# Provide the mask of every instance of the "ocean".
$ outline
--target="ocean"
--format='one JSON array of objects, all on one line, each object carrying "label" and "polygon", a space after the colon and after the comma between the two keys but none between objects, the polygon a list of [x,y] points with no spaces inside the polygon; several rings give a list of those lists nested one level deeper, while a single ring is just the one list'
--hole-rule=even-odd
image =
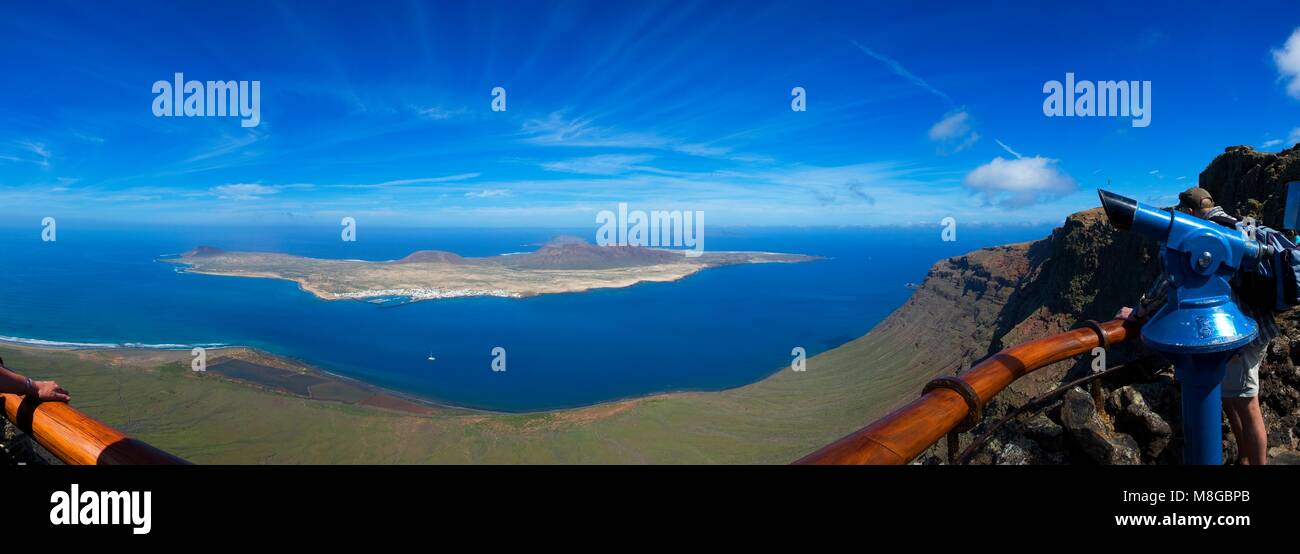
[{"label": "ocean", "polygon": [[[938,228],[709,228],[706,237],[709,250],[756,250],[817,255],[828,259],[809,263],[744,265],[709,269],[675,282],[527,298],[461,298],[382,306],[362,301],[321,301],[288,281],[186,274],[156,259],[205,245],[231,250],[274,251],[316,257],[391,261],[421,249],[449,250],[469,257],[528,251],[557,234],[591,235],[591,229],[359,229],[356,242],[341,242],[337,227],[133,227],[85,226],[60,221],[56,242],[41,242],[40,226],[0,229],[0,337],[37,342],[168,347],[243,345],[300,360],[327,371],[438,403],[499,411],[530,411],[579,406],[661,392],[721,390],[754,382],[790,365],[792,348],[804,347],[809,357],[861,336],[903,303],[936,260],[982,247],[1045,237],[1049,227],[962,228],[955,242],[943,242]],[[505,372],[492,371],[493,348],[505,348]],[[16,368],[38,376],[40,368]]]}]

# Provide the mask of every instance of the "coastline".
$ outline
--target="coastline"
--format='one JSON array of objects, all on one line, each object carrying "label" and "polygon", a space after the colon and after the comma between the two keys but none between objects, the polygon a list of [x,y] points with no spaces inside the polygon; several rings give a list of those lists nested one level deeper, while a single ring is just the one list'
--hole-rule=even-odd
[{"label": "coastline", "polygon": [[[0,346],[17,350],[71,352],[93,356],[110,358],[119,365],[142,366],[164,360],[168,363],[185,362],[186,371],[213,376],[226,381],[262,390],[311,400],[349,404],[360,404],[414,414],[427,415],[437,413],[508,413],[436,402],[413,395],[382,387],[354,378],[331,372],[301,360],[247,346],[223,344],[194,345],[126,343],[122,344],[70,342],[0,336]],[[336,388],[353,389],[366,396],[350,402],[336,390],[330,395],[301,394],[274,384],[275,372],[289,372],[321,379],[319,384]],[[208,371],[194,372],[188,368],[192,348],[206,348],[208,355]],[[243,370],[238,377],[222,370],[222,365],[231,361],[243,362],[241,369],[252,370],[253,374]]]},{"label": "coastline", "polygon": [[327,397],[304,395],[266,384],[256,379],[233,377],[214,367],[227,360],[235,360],[257,366],[262,370],[286,370],[317,377],[374,393],[364,405],[419,415],[444,414],[514,416],[525,416],[562,413],[605,408],[626,403],[694,394],[717,394],[761,383],[779,373],[782,368],[776,368],[756,381],[722,389],[710,390],[687,389],[663,391],[608,399],[590,404],[524,411],[510,411],[459,405],[436,401],[370,383],[361,379],[334,373],[302,360],[249,346],[226,344],[195,345],[126,343],[122,344],[69,342],[22,338],[0,335],[0,346],[20,350],[66,352],[75,352],[106,357],[136,354],[161,353],[174,353],[177,361],[189,361],[192,348],[201,347],[207,349],[209,357],[209,368],[206,374],[243,386],[316,401],[358,404]]},{"label": "coastline", "polygon": [[[352,300],[371,301],[398,298],[411,302],[455,298],[481,297],[525,298],[555,294],[583,293],[595,290],[628,288],[643,283],[665,283],[676,282],[705,270],[729,265],[801,263],[822,260],[819,256],[753,251],[731,251],[711,252],[708,259],[684,258],[680,261],[618,267],[565,268],[517,268],[499,264],[493,260],[509,257],[465,258],[475,263],[413,262],[394,261],[380,262],[310,258],[265,252],[224,252],[201,255],[159,256],[154,261],[176,265],[178,273],[202,275],[291,281],[300,289],[323,301]],[[308,265],[312,270],[285,272],[286,264]]]},{"label": "coastline", "polygon": [[[457,298],[491,297],[519,299],[555,294],[585,293],[595,290],[627,288],[644,283],[665,283],[676,282],[709,268],[703,265],[691,267],[684,273],[661,276],[640,277],[608,284],[559,290],[513,291],[502,289],[435,289],[431,288],[409,289],[383,289],[341,292],[327,291],[302,279],[274,274],[204,270],[181,261],[167,261],[180,265],[178,273],[226,277],[281,280],[296,283],[299,289],[322,301],[336,301],[347,300],[370,301],[387,298],[406,298],[410,302]],[[763,262],[768,263],[791,263],[787,262]]]},{"label": "coastline", "polygon": [[[789,366],[778,367],[754,381],[726,388],[705,390],[693,389],[678,389],[606,399],[595,403],[536,410],[512,411],[459,405],[437,401],[370,383],[360,379],[335,373],[302,360],[249,346],[225,344],[197,345],[164,344],[156,345],[133,343],[120,344],[67,342],[23,338],[0,335],[0,346],[21,350],[76,352],[101,356],[156,352],[178,354],[175,361],[189,361],[192,348],[201,347],[208,350],[210,368],[205,373],[238,385],[315,401],[361,404],[417,415],[449,415],[532,416],[606,409],[624,404],[670,398],[675,396],[720,394],[756,385],[773,378]],[[285,370],[372,392],[371,402],[348,402],[334,398],[299,394],[252,379],[232,376],[220,371],[219,365],[226,360],[234,360],[255,366],[262,371]],[[828,349],[833,350],[871,334],[869,329],[865,334]]]}]

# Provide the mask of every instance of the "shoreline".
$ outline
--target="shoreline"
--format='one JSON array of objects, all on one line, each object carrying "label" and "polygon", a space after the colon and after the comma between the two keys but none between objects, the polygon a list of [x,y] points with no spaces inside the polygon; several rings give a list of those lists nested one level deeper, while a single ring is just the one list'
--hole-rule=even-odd
[{"label": "shoreline", "polygon": [[[373,384],[360,379],[334,373],[303,360],[249,346],[224,344],[214,346],[165,344],[159,345],[66,342],[23,338],[0,335],[0,346],[23,350],[77,352],[98,355],[129,353],[185,353],[184,360],[190,360],[188,353],[194,348],[203,347],[208,351],[209,357],[207,374],[214,374],[218,378],[238,385],[309,400],[358,404],[364,402],[347,402],[332,398],[305,395],[250,379],[231,376],[212,369],[229,359],[258,366],[263,369],[293,371],[305,375],[314,376],[374,393],[370,398],[382,402],[385,397],[398,401],[397,407],[380,405],[373,402],[365,405],[418,415],[450,414],[473,415],[522,416],[578,412],[612,407],[617,405],[687,395],[712,395],[756,385],[776,376],[787,366],[778,367],[755,381],[731,387],[712,390],[678,389],[608,399],[589,404],[522,411],[513,411],[467,406],[437,401]],[[423,410],[400,407],[400,403],[409,403],[427,409]],[[856,337],[827,351],[861,338]]]},{"label": "shoreline", "polygon": [[[596,290],[628,288],[643,283],[669,283],[679,281],[702,271],[731,265],[801,263],[823,260],[820,256],[754,251],[710,251],[707,258],[686,258],[608,267],[513,267],[498,260],[514,258],[504,255],[459,259],[455,262],[404,259],[379,262],[304,257],[272,252],[228,252],[210,247],[199,247],[188,254],[157,256],[154,261],[176,265],[176,273],[227,277],[294,281],[300,290],[322,301],[356,300],[381,303],[386,299],[401,299],[408,303],[442,299],[494,297],[518,299],[557,294],[583,293]],[[536,256],[550,247],[520,255]],[[664,253],[672,250],[646,249],[650,252]]]},{"label": "shoreline", "polygon": [[[383,406],[369,405],[417,415],[444,414],[519,416],[558,414],[610,407],[625,403],[632,403],[697,394],[718,394],[759,384],[777,375],[790,365],[781,365],[754,381],[722,389],[701,390],[695,389],[676,389],[609,399],[579,406],[567,406],[520,411],[500,410],[441,402],[377,385],[359,378],[340,375],[303,360],[249,346],[214,343],[210,346],[198,345],[147,345],[143,343],[111,343],[52,341],[46,339],[0,336],[0,346],[6,346],[21,350],[86,352],[90,354],[111,354],[115,352],[187,352],[200,346],[209,352],[208,373],[238,385],[320,402],[339,402],[338,399],[312,397],[243,378],[228,376],[212,369],[213,365],[229,360],[255,364],[267,369],[285,369],[280,366],[285,365],[303,374],[317,376],[373,392],[375,397],[384,397],[426,408],[428,412]],[[825,350],[831,351],[870,334],[874,326],[868,332]],[[277,365],[256,363],[269,361]]]},{"label": "shoreline", "polygon": [[[0,335],[0,346],[14,349],[50,352],[74,352],[111,357],[134,353],[144,355],[159,354],[176,358],[167,362],[189,361],[192,348],[204,348],[209,353],[208,370],[201,372],[239,385],[310,400],[341,402],[347,404],[363,404],[407,413],[425,415],[440,413],[488,414],[509,413],[438,402],[325,370],[305,361],[249,346],[226,344],[198,345],[123,343],[90,343],[23,338]],[[303,394],[272,384],[266,380],[228,375],[220,369],[221,365],[232,361],[243,362],[265,373],[280,371],[319,378],[323,381],[320,385],[344,385],[370,394],[350,402],[333,397]]]},{"label": "shoreline", "polygon": [[[644,283],[667,283],[678,282],[703,270],[704,266],[694,268],[689,272],[666,279],[654,278],[642,278],[625,283],[611,284],[570,290],[518,292],[501,289],[382,289],[344,292],[330,292],[311,285],[301,279],[272,274],[228,272],[201,269],[185,262],[175,261],[178,266],[177,272],[185,274],[240,278],[280,280],[295,283],[300,291],[304,292],[319,300],[328,302],[352,300],[372,303],[385,298],[405,298],[407,303],[458,298],[497,298],[520,299],[560,294],[579,294],[597,290],[629,288]],[[765,263],[793,263],[789,262],[760,262]]]}]

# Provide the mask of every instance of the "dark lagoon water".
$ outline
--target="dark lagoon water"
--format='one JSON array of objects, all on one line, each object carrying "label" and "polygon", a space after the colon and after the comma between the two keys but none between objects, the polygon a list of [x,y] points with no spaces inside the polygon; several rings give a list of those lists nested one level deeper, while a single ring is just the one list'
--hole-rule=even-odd
[{"label": "dark lagoon water", "polygon": [[[362,229],[355,243],[341,242],[337,228],[92,227],[60,222],[57,243],[41,242],[39,226],[0,229],[0,336],[26,340],[115,345],[246,345],[302,360],[325,370],[437,402],[492,410],[523,411],[568,407],[674,390],[717,390],[751,383],[789,365],[791,348],[802,345],[811,356],[863,335],[908,298],[907,282],[920,282],[936,260],[980,247],[1044,237],[1047,227],[962,229],[957,242],[942,242],[939,229],[708,229],[709,250],[758,250],[810,254],[831,258],[813,263],[744,265],[707,270],[677,282],[520,299],[472,298],[427,301],[386,308],[362,301],[321,301],[287,281],[183,274],[156,258],[206,244],[226,249],[275,251],[315,257],[391,260],[420,249],[450,250],[470,257],[525,251],[557,234],[591,235],[591,230]],[[491,371],[493,347],[506,348],[506,372]]]}]

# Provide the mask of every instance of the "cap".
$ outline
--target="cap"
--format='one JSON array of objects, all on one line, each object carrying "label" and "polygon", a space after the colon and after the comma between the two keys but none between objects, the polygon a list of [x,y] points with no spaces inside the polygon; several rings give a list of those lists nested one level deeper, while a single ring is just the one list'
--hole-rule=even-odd
[{"label": "cap", "polygon": [[[1208,191],[1199,187],[1192,187],[1179,194],[1179,206],[1184,208],[1193,209],[1201,209],[1213,206],[1213,199]],[[1208,205],[1205,204],[1208,199]]]}]

